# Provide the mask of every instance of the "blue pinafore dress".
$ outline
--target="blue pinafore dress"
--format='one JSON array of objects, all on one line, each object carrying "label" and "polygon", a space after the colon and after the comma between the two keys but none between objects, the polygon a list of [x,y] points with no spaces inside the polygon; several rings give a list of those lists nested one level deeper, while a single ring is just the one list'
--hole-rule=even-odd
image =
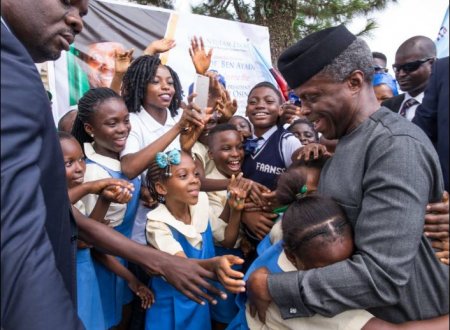
[{"label": "blue pinafore dress", "polygon": [[[155,303],[146,313],[146,319],[145,330],[211,330],[210,306],[207,302],[203,306],[191,300],[181,293],[160,276],[151,278],[149,286],[155,294]],[[169,225],[168,225],[174,238],[182,247],[184,252],[188,258],[199,259],[208,259],[214,257],[214,249],[212,233],[209,223],[206,231],[202,233],[202,248],[198,249],[192,246],[187,240],[185,236]]]},{"label": "blue pinafore dress", "polygon": [[[95,269],[97,276],[99,285],[106,328],[109,328],[119,323],[122,317],[122,306],[132,301],[133,295],[125,280],[115,274],[98,262],[94,262]],[[130,239],[133,225],[139,201],[139,195],[141,183],[139,177],[130,180],[121,172],[115,171],[90,159],[86,159],[86,164],[96,164],[105,170],[113,178],[126,180],[130,182],[134,185],[134,192],[132,197],[127,206],[123,221],[119,226],[113,228]],[[126,268],[128,263],[123,258],[116,257]]]},{"label": "blue pinafore dress", "polygon": [[[270,247],[260,256],[252,263],[244,277],[244,279],[246,282],[252,273],[252,272],[259,268],[264,267],[268,268],[270,273],[279,273],[283,272],[283,271],[278,264],[278,260],[280,256],[283,251],[282,241],[279,241]],[[231,322],[225,330],[248,330],[249,328],[247,323],[245,310],[246,306],[247,297],[245,293],[241,293],[237,295],[236,301],[239,311],[235,318]]]},{"label": "blue pinafore dress", "polygon": [[91,254],[90,248],[85,248],[81,249],[77,249],[77,309],[78,315],[87,330],[105,329],[104,317],[98,282]]}]

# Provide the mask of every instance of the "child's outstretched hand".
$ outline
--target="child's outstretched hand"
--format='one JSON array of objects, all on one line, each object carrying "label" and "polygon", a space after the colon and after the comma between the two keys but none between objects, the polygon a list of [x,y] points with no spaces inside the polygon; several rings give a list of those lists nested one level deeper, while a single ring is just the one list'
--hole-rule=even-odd
[{"label": "child's outstretched hand", "polygon": [[134,278],[134,280],[129,282],[128,284],[130,288],[141,300],[141,306],[143,309],[147,309],[151,307],[151,305],[155,303],[155,298],[153,293],[148,287],[138,280]]},{"label": "child's outstretched hand", "polygon": [[195,35],[191,40],[191,47],[189,48],[189,52],[197,74],[201,74],[201,75],[205,74],[209,67],[210,66],[213,53],[212,47],[208,52],[205,51],[203,39],[200,36],[199,40]]},{"label": "child's outstretched hand", "polygon": [[164,38],[162,39],[156,40],[152,42],[148,45],[144,51],[144,55],[154,55],[168,51],[176,46],[175,40],[171,39]]},{"label": "child's outstretched hand", "polygon": [[115,73],[120,75],[124,75],[130,65],[131,61],[132,61],[134,49],[131,49],[124,52],[118,52],[117,49],[114,53],[115,67]]},{"label": "child's outstretched hand", "polygon": [[331,155],[327,150],[325,146],[321,144],[317,143],[310,143],[298,149],[298,153],[296,158],[297,160],[304,159],[304,161],[314,160],[315,159],[319,159],[322,157],[330,157]]},{"label": "child's outstretched hand", "polygon": [[232,255],[225,255],[220,257],[216,257],[215,272],[218,279],[224,287],[228,290],[233,293],[239,293],[245,291],[245,283],[242,279],[244,276],[244,274],[231,268],[234,265],[244,264],[244,260],[236,256]]},{"label": "child's outstretched hand", "polygon": [[228,201],[230,208],[240,211],[244,209],[245,204],[245,200],[252,186],[252,182],[243,178],[243,173],[240,173],[236,176],[233,174],[229,185],[227,191]]},{"label": "child's outstretched hand", "polygon": [[235,99],[231,100],[229,93],[226,89],[223,89],[221,95],[221,99],[217,101],[216,105],[216,109],[221,113],[220,121],[223,122],[227,122],[236,112],[238,107],[237,100]]}]

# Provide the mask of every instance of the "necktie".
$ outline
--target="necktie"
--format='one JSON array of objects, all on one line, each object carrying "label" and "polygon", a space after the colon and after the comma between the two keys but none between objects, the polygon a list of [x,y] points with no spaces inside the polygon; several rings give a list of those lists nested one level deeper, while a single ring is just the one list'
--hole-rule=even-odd
[{"label": "necktie", "polygon": [[262,140],[264,138],[260,137],[258,138],[252,138],[254,139],[247,138],[247,139],[244,144],[244,149],[246,154],[254,154],[256,151],[258,147],[258,141]]},{"label": "necktie", "polygon": [[408,109],[413,106],[420,103],[416,100],[417,99],[411,98],[404,102],[399,112],[400,115],[404,117],[405,117],[407,109]]}]

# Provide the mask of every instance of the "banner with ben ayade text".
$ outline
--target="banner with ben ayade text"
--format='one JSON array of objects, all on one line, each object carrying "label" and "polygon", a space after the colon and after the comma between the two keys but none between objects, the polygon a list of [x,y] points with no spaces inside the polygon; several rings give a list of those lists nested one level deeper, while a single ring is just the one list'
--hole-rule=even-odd
[{"label": "banner with ben ayade text", "polygon": [[161,55],[162,61],[173,68],[179,75],[186,99],[189,85],[195,80],[195,70],[188,52],[192,36],[202,36],[207,50],[213,47],[213,56],[210,69],[217,70],[225,79],[230,95],[238,101],[238,114],[244,114],[248,92],[258,82],[267,81],[277,84],[269,71],[270,56],[269,33],[266,27],[230,21],[198,15],[179,13],[159,8],[109,0],[95,0],[90,2],[88,15],[84,19],[84,27],[82,33],[78,35],[69,52],[64,52],[59,60],[49,64],[49,84],[53,97],[53,114],[56,123],[62,115],[68,111],[89,88],[101,86],[109,86],[114,72],[114,49],[126,50],[134,48],[134,57],[140,56],[145,48],[153,41],[166,37],[176,40],[176,47]]}]

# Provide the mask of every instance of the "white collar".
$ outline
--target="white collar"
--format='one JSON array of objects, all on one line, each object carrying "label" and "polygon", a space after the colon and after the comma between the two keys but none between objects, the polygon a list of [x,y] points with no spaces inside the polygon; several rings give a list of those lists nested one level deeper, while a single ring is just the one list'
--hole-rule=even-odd
[{"label": "white collar", "polygon": [[280,255],[277,262],[278,262],[279,267],[281,268],[283,272],[297,271],[297,269],[293,264],[287,257],[284,251],[285,250],[283,250]]},{"label": "white collar", "polygon": [[84,149],[86,157],[114,171],[121,171],[120,161],[106,156],[101,155],[95,152],[92,143],[84,143]]},{"label": "white collar", "polygon": [[405,93],[404,102],[405,102],[410,99],[413,98],[419,102],[421,104],[424,97],[424,92],[422,92],[414,97],[413,97],[407,92]]},{"label": "white collar", "polygon": [[[267,140],[271,137],[270,136],[279,128],[275,125],[273,126],[261,136],[262,139],[266,141]],[[255,135],[253,135],[253,138],[259,138]]]},{"label": "white collar", "polygon": [[176,219],[170,212],[164,204],[160,204],[153,210],[147,213],[147,217],[148,221],[155,221],[164,223],[174,228],[188,238],[194,238],[198,236],[198,234],[206,231],[209,221],[209,210],[208,197],[205,192],[200,192],[198,202],[196,205],[189,206],[192,223],[188,225]]},{"label": "white collar", "polygon": [[163,127],[173,127],[176,123],[175,118],[171,116],[169,109],[165,109],[167,113],[166,122],[162,125],[157,121],[141,106],[140,111],[135,114],[142,120],[143,124],[147,127],[148,131],[153,132],[158,130]]}]

